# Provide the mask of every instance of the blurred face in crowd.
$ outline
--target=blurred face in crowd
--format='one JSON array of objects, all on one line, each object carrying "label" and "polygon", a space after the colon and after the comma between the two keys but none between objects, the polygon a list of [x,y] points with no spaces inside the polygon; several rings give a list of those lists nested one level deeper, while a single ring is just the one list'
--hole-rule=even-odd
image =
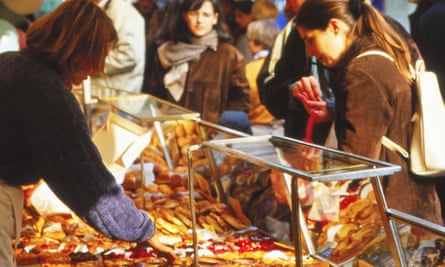
[{"label": "blurred face in crowd", "polygon": [[304,2],[306,0],[286,0],[285,12],[287,17],[290,19],[291,18],[297,14],[301,6]]},{"label": "blurred face in crowd", "polygon": [[218,19],[218,15],[215,11],[211,2],[209,1],[205,1],[200,8],[196,10],[192,10],[188,11],[183,14],[184,19],[191,33],[197,37],[201,37],[206,35],[213,30],[213,26],[217,24]]},{"label": "blurred face in crowd", "polygon": [[247,28],[248,24],[253,20],[253,16],[250,14],[243,13],[242,11],[238,10],[234,10],[233,14],[235,23],[241,28]]},{"label": "blurred face in crowd", "polygon": [[249,38],[248,43],[249,51],[250,51],[252,55],[254,55],[260,51],[262,50],[262,46],[258,44],[255,40],[250,40]]},{"label": "blurred face in crowd", "polygon": [[145,14],[151,12],[151,11],[153,7],[156,2],[156,0],[138,0],[137,3],[141,12]]},{"label": "blurred face in crowd", "polygon": [[303,27],[297,27],[297,29],[305,43],[308,56],[314,56],[327,67],[332,67],[336,66],[346,52],[352,42],[352,38],[350,38],[350,27],[342,21],[337,19],[331,19],[325,29],[307,29]]}]

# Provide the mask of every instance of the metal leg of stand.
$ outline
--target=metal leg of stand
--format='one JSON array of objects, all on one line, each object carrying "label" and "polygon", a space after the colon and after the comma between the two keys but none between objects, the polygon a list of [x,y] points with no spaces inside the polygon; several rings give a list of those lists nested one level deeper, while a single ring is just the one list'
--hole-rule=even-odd
[{"label": "metal leg of stand", "polygon": [[391,252],[394,260],[395,266],[400,267],[407,267],[407,262],[403,250],[399,235],[397,226],[396,221],[387,214],[388,207],[385,199],[382,185],[379,177],[370,178],[374,193],[378,204],[377,207],[379,211],[382,221],[383,226],[388,237],[388,241]]},{"label": "metal leg of stand", "polygon": [[[228,205],[229,205],[228,201],[223,188],[220,178],[219,171],[212,152],[207,149],[205,151],[206,156],[209,161],[209,165],[212,177],[212,179],[216,186],[217,193],[217,197],[219,201]],[[197,122],[199,129],[199,133],[202,140],[208,141],[208,137],[206,133],[204,128]]]},{"label": "metal leg of stand", "polygon": [[293,235],[294,239],[295,254],[296,266],[301,267],[303,267],[303,260],[302,249],[303,251],[301,236],[302,231],[300,223],[300,210],[301,212],[298,196],[298,181],[297,183],[298,178],[293,176],[292,181],[291,193],[292,201],[292,217],[293,227],[295,227],[295,230]]},{"label": "metal leg of stand", "polygon": [[146,181],[144,165],[143,151],[140,156],[141,174],[141,195],[142,207],[145,211],[146,209],[145,192],[145,185]]},{"label": "metal leg of stand", "polygon": [[171,158],[170,153],[166,144],[163,132],[161,125],[159,121],[155,121],[154,124],[155,129],[156,133],[157,134],[160,141],[161,147],[163,151],[164,155],[167,165],[170,170],[173,170],[173,164]]},{"label": "metal leg of stand", "polygon": [[188,159],[188,179],[189,195],[189,199],[192,221],[192,237],[193,241],[194,261],[194,265],[192,266],[199,266],[198,244],[196,228],[197,228],[196,214],[195,209],[194,186],[193,170],[192,163],[192,153],[202,147],[201,145],[193,145],[191,146],[190,146],[187,153]]}]

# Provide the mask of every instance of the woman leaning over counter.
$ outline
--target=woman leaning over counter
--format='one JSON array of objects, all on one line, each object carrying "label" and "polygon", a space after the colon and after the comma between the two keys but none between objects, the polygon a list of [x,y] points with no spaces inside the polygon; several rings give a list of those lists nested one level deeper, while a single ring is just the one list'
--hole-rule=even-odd
[{"label": "woman leaning over counter", "polygon": [[82,219],[109,238],[135,242],[146,242],[155,248],[173,255],[173,250],[159,242],[154,223],[144,211],[137,209],[132,200],[125,195],[122,188],[103,164],[97,149],[91,139],[85,118],[75,97],[70,91],[72,85],[81,83],[87,76],[102,72],[104,68],[105,57],[118,38],[112,22],[102,10],[92,0],[67,0],[52,12],[34,22],[27,32],[27,48],[20,52],[7,52],[0,55],[0,124],[3,128],[0,132],[0,231],[0,267],[14,267],[12,239],[20,236],[23,201],[23,192],[19,186],[38,182],[42,178],[60,199]]},{"label": "woman leaning over counter", "polygon": [[[297,28],[305,43],[309,55],[315,57],[331,70],[330,77],[336,101],[335,110],[335,118],[330,118],[330,114],[325,110],[318,110],[320,122],[335,119],[335,131],[338,142],[339,149],[360,155],[393,163],[401,166],[403,171],[382,179],[388,206],[438,224],[442,223],[439,200],[433,183],[418,180],[409,173],[408,163],[399,155],[384,148],[381,143],[382,137],[386,136],[403,147],[409,147],[411,132],[411,119],[413,112],[412,78],[409,68],[411,59],[407,43],[387,22],[376,9],[360,0],[313,0],[304,2],[296,19]],[[306,109],[310,112],[324,106],[319,104],[321,100],[315,87],[302,83],[294,90],[294,94],[303,102]],[[382,51],[389,56],[372,54],[364,55],[366,51]]]}]

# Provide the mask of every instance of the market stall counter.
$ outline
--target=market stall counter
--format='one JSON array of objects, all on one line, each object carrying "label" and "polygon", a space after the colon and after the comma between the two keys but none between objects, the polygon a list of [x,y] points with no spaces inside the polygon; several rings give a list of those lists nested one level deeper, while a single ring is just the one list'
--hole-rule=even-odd
[{"label": "market stall counter", "polygon": [[[396,266],[404,266],[407,262],[403,254],[403,248],[414,245],[398,236],[403,225],[398,225],[389,215],[379,177],[389,175],[400,171],[400,166],[378,161],[289,138],[274,136],[259,136],[207,141],[192,148],[191,155],[194,151],[209,150],[216,159],[217,165],[231,163],[231,173],[219,175],[217,181],[224,183],[225,193],[230,198],[238,198],[240,204],[245,204],[241,209],[254,224],[266,226],[271,213],[261,217],[257,212],[271,202],[247,202],[242,199],[252,190],[259,190],[260,184],[277,174],[281,177],[286,189],[288,206],[291,211],[291,239],[295,249],[297,266],[304,266],[304,259],[308,255],[317,259],[328,261],[332,266],[352,266],[376,238],[385,240],[385,248]],[[194,183],[195,171],[191,165],[189,177],[190,183]],[[195,237],[194,250],[199,251],[199,238]],[[194,206],[193,199],[190,197],[192,209]],[[281,208],[275,202],[273,208]],[[272,229],[262,229],[267,232]],[[198,257],[194,262],[199,262]],[[199,253],[194,254],[199,257]]]},{"label": "market stall counter", "polygon": [[[132,266],[309,266],[314,267],[337,266],[435,266],[444,259],[443,244],[443,228],[387,208],[379,178],[399,171],[400,167],[296,140],[277,136],[250,136],[235,130],[201,120],[198,114],[148,95],[137,95],[105,88],[91,88],[91,95],[113,116],[107,116],[117,125],[141,136],[147,135],[146,145],[132,166],[126,170],[122,186],[139,207],[145,209],[155,221],[157,229],[163,236],[163,242],[173,247],[179,257],[175,262],[147,246],[106,239],[70,213],[40,214],[29,205],[25,211],[22,236],[16,249],[18,262],[20,266]],[[280,186],[286,188],[284,195],[278,194]],[[93,113],[93,121],[103,113]],[[100,129],[94,133],[103,133]]]}]

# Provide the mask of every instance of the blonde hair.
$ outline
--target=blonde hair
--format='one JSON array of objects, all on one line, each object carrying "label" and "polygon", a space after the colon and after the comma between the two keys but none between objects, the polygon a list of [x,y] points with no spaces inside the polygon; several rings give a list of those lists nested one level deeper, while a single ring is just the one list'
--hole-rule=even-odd
[{"label": "blonde hair", "polygon": [[80,71],[93,69],[97,72],[103,72],[104,62],[111,45],[115,44],[118,39],[117,33],[110,18],[107,15],[96,3],[91,0],[66,0],[53,11],[35,21],[26,32],[26,43],[28,47],[37,51],[42,54],[45,58],[55,64],[58,69],[61,79],[66,83],[70,83],[72,78],[72,74]]}]

